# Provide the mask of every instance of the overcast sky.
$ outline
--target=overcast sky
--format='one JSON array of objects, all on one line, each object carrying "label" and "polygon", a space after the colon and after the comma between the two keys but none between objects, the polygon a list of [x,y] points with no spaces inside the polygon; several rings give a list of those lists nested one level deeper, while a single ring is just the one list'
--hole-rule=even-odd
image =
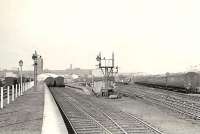
[{"label": "overcast sky", "polygon": [[52,69],[67,69],[71,63],[74,67],[87,68],[95,68],[96,60],[96,56],[100,50],[106,56],[110,56],[113,50],[116,56],[116,62],[119,66],[121,72],[144,72],[153,73],[176,72],[185,71],[191,65],[195,65],[200,64],[200,0],[0,0],[0,68],[12,68],[17,66],[20,59],[24,59],[24,69],[32,69],[32,64],[31,56],[35,49],[43,56],[45,68]]}]

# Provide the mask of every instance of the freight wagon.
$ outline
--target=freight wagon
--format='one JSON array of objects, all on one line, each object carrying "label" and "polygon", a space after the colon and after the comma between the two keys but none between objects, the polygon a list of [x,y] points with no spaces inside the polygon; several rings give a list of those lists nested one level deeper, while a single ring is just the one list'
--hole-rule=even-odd
[{"label": "freight wagon", "polygon": [[65,86],[64,81],[64,77],[60,76],[59,76],[54,79],[55,81],[55,85],[53,86],[60,87],[64,87]]},{"label": "freight wagon", "polygon": [[15,85],[19,83],[18,80],[18,78],[16,77],[5,77],[5,80],[3,82],[3,86],[10,86]]},{"label": "freight wagon", "polygon": [[52,87],[55,86],[55,81],[53,77],[47,77],[44,81],[48,87]]},{"label": "freight wagon", "polygon": [[136,81],[135,84],[138,84],[147,86],[155,88],[160,88],[170,90],[181,92],[190,93],[200,93],[200,75],[198,73],[194,72],[187,72],[189,73],[176,74],[165,76],[157,76]]}]

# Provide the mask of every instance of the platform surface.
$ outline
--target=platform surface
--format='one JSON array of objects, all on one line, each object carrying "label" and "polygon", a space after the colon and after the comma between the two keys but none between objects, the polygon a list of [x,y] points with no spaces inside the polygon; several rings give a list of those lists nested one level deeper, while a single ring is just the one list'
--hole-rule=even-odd
[{"label": "platform surface", "polygon": [[44,101],[44,84],[39,84],[37,88],[36,89],[32,88],[26,91],[23,96],[18,97],[15,101],[10,103],[10,104],[5,106],[5,108],[0,110],[0,134],[41,134],[42,127],[43,121]]},{"label": "platform surface", "polygon": [[40,134],[68,134],[68,132],[62,117],[58,108],[54,100],[54,99],[49,90],[48,87],[44,86],[45,93],[44,112],[43,120],[42,133]]}]

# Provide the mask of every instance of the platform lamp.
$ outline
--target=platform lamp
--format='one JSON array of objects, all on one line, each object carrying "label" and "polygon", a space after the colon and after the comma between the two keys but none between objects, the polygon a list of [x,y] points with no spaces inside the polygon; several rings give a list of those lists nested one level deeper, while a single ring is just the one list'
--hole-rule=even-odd
[{"label": "platform lamp", "polygon": [[21,60],[19,61],[20,71],[20,85],[22,91],[22,71],[23,61]]}]

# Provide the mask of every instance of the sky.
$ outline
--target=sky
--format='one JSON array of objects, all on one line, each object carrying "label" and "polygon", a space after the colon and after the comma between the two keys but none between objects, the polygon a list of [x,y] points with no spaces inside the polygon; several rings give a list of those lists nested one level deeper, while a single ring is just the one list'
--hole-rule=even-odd
[{"label": "sky", "polygon": [[154,73],[177,72],[186,71],[188,67],[200,64],[200,0],[72,0],[0,0],[0,69],[6,68],[9,69],[16,68],[20,59],[24,60],[24,69],[33,69],[32,65],[33,63],[31,57],[35,49],[44,59],[44,68],[51,69],[68,69],[71,63],[73,67],[88,68],[96,68],[96,56],[101,51],[103,55],[109,58],[114,51],[116,62],[121,72],[139,72]]}]

